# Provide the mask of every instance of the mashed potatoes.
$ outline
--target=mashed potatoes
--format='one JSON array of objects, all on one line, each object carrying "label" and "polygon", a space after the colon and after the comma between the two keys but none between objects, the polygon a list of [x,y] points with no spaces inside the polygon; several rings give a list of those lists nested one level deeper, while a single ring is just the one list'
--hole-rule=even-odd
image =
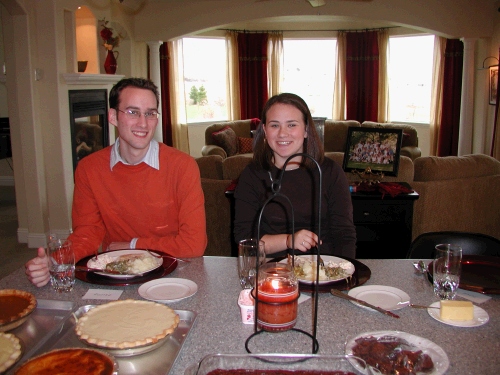
[{"label": "mashed potatoes", "polygon": [[[354,265],[350,262],[346,260],[343,260],[338,262],[329,261],[325,262],[324,266],[319,266],[319,281],[330,281],[343,279],[349,277],[354,272]],[[296,276],[300,280],[315,281],[316,279],[317,262],[297,255],[294,260],[294,268]],[[291,259],[288,260],[291,264]]]},{"label": "mashed potatoes", "polygon": [[122,274],[138,274],[146,272],[158,267],[161,263],[163,259],[154,257],[148,253],[142,254],[128,254],[117,257],[110,254],[103,254],[99,255],[97,260],[91,258],[88,263],[89,267],[98,269],[116,271]]}]

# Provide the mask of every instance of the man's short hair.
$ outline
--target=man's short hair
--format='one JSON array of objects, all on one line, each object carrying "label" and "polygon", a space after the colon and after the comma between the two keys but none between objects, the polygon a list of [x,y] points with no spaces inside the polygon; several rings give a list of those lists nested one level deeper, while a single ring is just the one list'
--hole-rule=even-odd
[{"label": "man's short hair", "polygon": [[117,110],[120,103],[119,98],[122,90],[127,87],[134,87],[148,90],[152,91],[155,95],[158,109],[159,105],[159,94],[157,86],[150,80],[142,78],[124,78],[115,84],[112,88],[109,95],[109,107]]}]

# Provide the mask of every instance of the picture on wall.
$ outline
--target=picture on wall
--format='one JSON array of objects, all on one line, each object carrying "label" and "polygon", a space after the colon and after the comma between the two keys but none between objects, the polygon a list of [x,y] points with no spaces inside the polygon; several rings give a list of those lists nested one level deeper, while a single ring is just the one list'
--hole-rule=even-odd
[{"label": "picture on wall", "polygon": [[343,167],[344,171],[351,171],[356,170],[361,172],[369,168],[373,172],[377,173],[381,172],[385,175],[397,176],[398,172],[403,131],[400,129],[390,129],[359,127],[349,127],[348,134],[344,156]]}]

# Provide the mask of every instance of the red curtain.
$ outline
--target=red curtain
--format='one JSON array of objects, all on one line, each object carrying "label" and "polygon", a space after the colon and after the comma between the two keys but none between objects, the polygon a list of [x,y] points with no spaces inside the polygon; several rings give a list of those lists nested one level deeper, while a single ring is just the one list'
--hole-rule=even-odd
[{"label": "red curtain", "polygon": [[462,80],[463,64],[463,51],[464,49],[463,42],[457,39],[448,39],[446,44],[445,57],[442,110],[438,140],[437,156],[458,156],[458,145],[461,103]]},{"label": "red curtain", "polygon": [[265,33],[238,33],[238,40],[239,69],[240,85],[240,95],[241,119],[260,118],[262,109],[268,98],[267,54],[267,47],[268,35]]},{"label": "red curtain", "polygon": [[162,116],[162,125],[163,142],[169,146],[173,146],[173,144],[171,114],[170,102],[169,79],[170,76],[168,44],[165,41],[160,47],[160,74],[161,86],[160,90],[161,94],[161,109],[160,109]]},{"label": "red curtain", "polygon": [[[497,87],[496,102],[495,109],[494,124],[492,142],[491,150],[490,154],[493,158],[494,156],[495,146],[499,148],[500,145],[495,145],[496,135],[496,134],[498,130],[498,124],[500,120],[499,117],[500,94],[500,71],[499,69],[499,73],[497,75]],[[500,60],[500,47],[499,49],[499,62]]]},{"label": "red curtain", "polygon": [[377,121],[378,109],[379,62],[379,53],[377,35],[378,31],[368,31],[364,32],[346,32],[346,114],[348,119],[361,122],[366,121]]}]

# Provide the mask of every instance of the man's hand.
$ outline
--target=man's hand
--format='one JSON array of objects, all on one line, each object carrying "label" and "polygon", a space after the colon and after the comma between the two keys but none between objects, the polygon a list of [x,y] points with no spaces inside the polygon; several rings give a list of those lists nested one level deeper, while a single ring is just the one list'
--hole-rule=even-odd
[{"label": "man's hand", "polygon": [[47,284],[50,278],[49,270],[48,265],[48,260],[46,256],[45,249],[41,246],[38,250],[38,256],[32,259],[25,264],[25,272],[27,276],[31,283],[38,287],[41,287]]}]

